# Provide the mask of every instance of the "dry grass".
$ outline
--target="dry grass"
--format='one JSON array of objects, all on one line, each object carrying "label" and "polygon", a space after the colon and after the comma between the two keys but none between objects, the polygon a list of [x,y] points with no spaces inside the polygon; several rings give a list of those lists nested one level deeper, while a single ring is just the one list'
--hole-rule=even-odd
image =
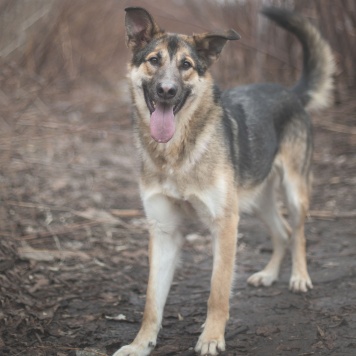
[{"label": "dry grass", "polygon": [[302,13],[318,26],[333,47],[339,65],[338,84],[340,89],[344,87],[354,88],[356,84],[355,72],[356,50],[354,45],[356,33],[356,6],[354,0],[301,0],[295,1],[289,0],[215,1],[193,0],[167,1],[161,0],[149,1],[145,0],[129,1],[107,0],[99,4],[96,0],[79,1],[61,0],[33,0],[25,2],[18,0],[9,1],[3,0],[0,4],[0,19],[2,24],[0,42],[0,57],[7,61],[14,61],[29,73],[38,75],[52,82],[66,84],[76,82],[80,79],[93,80],[113,88],[124,76],[128,54],[124,42],[124,7],[131,5],[145,6],[163,27],[173,31],[189,33],[193,32],[218,30],[222,28],[236,28],[242,35],[242,41],[229,45],[215,70],[222,85],[227,85],[264,80],[277,80],[287,84],[293,82],[301,65],[299,45],[288,34],[278,29],[258,14],[263,3],[276,4],[295,9]]},{"label": "dry grass", "polygon": [[[114,143],[128,138],[129,119],[125,81],[126,64],[129,54],[124,42],[124,7],[132,5],[145,6],[163,27],[171,31],[187,33],[218,30],[224,28],[234,28],[243,35],[241,41],[228,44],[221,59],[213,69],[219,84],[224,87],[242,83],[270,80],[291,84],[296,80],[301,64],[299,44],[288,35],[258,15],[263,0],[226,2],[223,7],[216,1],[196,0],[192,1],[140,0],[135,1],[59,0],[0,0],[0,201],[1,233],[5,236],[29,235],[33,228],[42,231],[42,227],[32,225],[39,220],[34,212],[24,215],[14,208],[13,202],[31,202],[35,204],[45,204],[51,201],[50,192],[60,192],[67,183],[55,178],[59,171],[67,170],[75,178],[86,180],[92,150],[97,149],[96,143],[106,136]],[[356,8],[354,0],[298,0],[295,7],[319,26],[332,45],[338,62],[337,95],[339,101],[346,90],[354,90],[356,85],[355,73],[356,51],[354,47]],[[268,2],[290,7],[293,1],[270,0]],[[88,157],[80,156],[84,153],[78,148],[83,142],[87,144]],[[85,201],[76,200],[77,205],[85,205]],[[67,201],[61,201],[62,206],[72,203]],[[81,179],[78,171],[86,172]],[[72,186],[73,192],[81,190]],[[108,203],[111,209],[117,205]],[[101,157],[97,163],[100,170]]]}]

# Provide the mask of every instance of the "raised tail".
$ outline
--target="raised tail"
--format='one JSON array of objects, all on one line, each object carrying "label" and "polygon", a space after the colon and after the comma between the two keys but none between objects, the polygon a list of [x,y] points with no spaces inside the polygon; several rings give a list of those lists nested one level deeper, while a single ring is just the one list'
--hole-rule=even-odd
[{"label": "raised tail", "polygon": [[331,49],[328,43],[322,37],[319,31],[306,19],[299,15],[284,9],[273,7],[267,7],[262,10],[263,14],[288,31],[294,34],[299,40],[303,48],[303,70],[301,78],[292,89],[297,94],[304,106],[309,111],[318,110],[332,105],[333,75],[335,71],[335,64]]}]

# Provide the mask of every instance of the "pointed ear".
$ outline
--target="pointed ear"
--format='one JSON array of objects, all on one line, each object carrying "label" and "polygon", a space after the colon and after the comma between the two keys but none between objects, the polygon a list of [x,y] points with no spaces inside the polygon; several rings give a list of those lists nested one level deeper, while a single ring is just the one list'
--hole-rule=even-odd
[{"label": "pointed ear", "polygon": [[152,17],[145,9],[138,7],[129,7],[125,9],[126,13],[125,21],[126,33],[126,42],[128,47],[132,50],[136,50],[142,48],[152,40],[154,36],[158,34],[163,32],[155,22]]},{"label": "pointed ear", "polygon": [[209,66],[218,59],[221,52],[224,46],[228,40],[238,40],[242,37],[235,31],[231,29],[221,33],[210,33],[206,34],[192,35],[195,42],[198,53],[207,64]]}]

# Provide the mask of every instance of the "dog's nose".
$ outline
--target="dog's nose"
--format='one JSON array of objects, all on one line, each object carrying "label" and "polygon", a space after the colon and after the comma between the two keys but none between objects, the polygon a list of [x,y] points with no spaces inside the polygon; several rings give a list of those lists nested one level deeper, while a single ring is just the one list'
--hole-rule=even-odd
[{"label": "dog's nose", "polygon": [[171,82],[162,82],[164,83],[159,83],[157,86],[157,93],[160,98],[165,99],[170,99],[174,98],[177,93],[177,85]]}]

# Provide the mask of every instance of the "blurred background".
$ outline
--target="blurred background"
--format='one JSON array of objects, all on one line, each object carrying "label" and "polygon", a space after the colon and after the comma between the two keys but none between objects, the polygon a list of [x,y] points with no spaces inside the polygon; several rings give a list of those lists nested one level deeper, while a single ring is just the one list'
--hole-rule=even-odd
[{"label": "blurred background", "polygon": [[[291,85],[297,80],[302,64],[300,45],[293,37],[258,14],[261,7],[267,5],[282,6],[300,12],[319,28],[332,47],[337,65],[333,109],[313,118],[317,134],[321,127],[329,135],[321,135],[322,144],[317,145],[315,156],[322,174],[329,175],[336,183],[345,179],[335,176],[329,163],[337,157],[343,166],[342,174],[349,179],[354,175],[352,160],[345,159],[345,151],[353,158],[355,141],[356,39],[356,2],[352,0],[234,0],[151,0],[101,0],[0,0],[0,235],[6,238],[1,245],[12,244],[14,253],[26,240],[58,248],[58,241],[53,238],[53,230],[64,234],[74,227],[73,238],[83,238],[82,229],[84,225],[78,224],[78,211],[141,208],[136,182],[136,162],[132,143],[129,99],[125,75],[130,54],[125,45],[124,8],[128,6],[142,6],[149,10],[160,25],[170,31],[186,33],[211,31],[235,28],[243,36],[240,41],[227,44],[219,61],[212,68],[217,83],[223,88],[251,82],[270,81]],[[340,203],[353,197],[346,193],[329,197],[329,185],[323,186],[323,194],[314,194],[314,205],[336,209]],[[326,144],[332,138],[341,152]]]},{"label": "blurred background", "polygon": [[[118,204],[110,189],[120,189],[124,197],[123,203],[130,207],[140,205],[123,186],[131,181],[135,173],[133,152],[131,148],[129,99],[125,75],[130,54],[125,45],[124,8],[128,6],[142,6],[148,9],[162,27],[172,31],[187,33],[233,28],[243,36],[239,42],[228,43],[220,60],[212,68],[217,82],[222,88],[251,82],[272,81],[290,85],[297,80],[302,65],[300,45],[293,37],[258,14],[263,5],[277,5],[298,11],[319,27],[324,36],[331,44],[337,64],[335,79],[335,107],[344,112],[352,113],[356,84],[356,2],[352,0],[250,0],[157,0],[153,1],[107,0],[99,2],[95,0],[0,0],[0,195],[1,205],[0,210],[3,234],[21,233],[21,229],[25,229],[22,214],[9,216],[11,209],[5,206],[19,202],[52,203],[54,199],[64,199],[63,193],[54,198],[54,192],[68,192],[73,195],[70,201],[56,202],[65,205],[88,205],[87,188],[99,203],[112,207]],[[346,133],[356,129],[342,126],[337,120],[321,120],[320,125]],[[111,162],[117,167],[118,163],[133,171],[116,170],[118,182],[113,179],[106,179],[105,173],[112,178]],[[346,119],[354,126],[353,114]],[[66,178],[57,172],[68,173]],[[354,134],[346,140],[354,140]],[[78,188],[84,184],[83,192]]]},{"label": "blurred background", "polygon": [[82,81],[95,82],[106,88],[117,89],[125,74],[128,52],[125,47],[124,38],[124,7],[133,5],[146,7],[163,27],[173,31],[186,33],[218,30],[222,28],[234,28],[241,33],[242,39],[238,44],[234,44],[226,50],[215,70],[219,75],[217,79],[223,86],[247,82],[265,80],[277,80],[287,83],[293,81],[300,66],[299,46],[283,31],[278,30],[265,19],[257,14],[262,6],[272,4],[293,9],[303,14],[316,24],[333,47],[339,68],[336,78],[338,93],[343,89],[354,89],[356,84],[354,63],[356,58],[355,48],[356,4],[351,0],[334,1],[330,0],[251,0],[191,0],[151,1],[107,0],[99,3],[94,0],[85,1],[55,0],[0,0],[0,57],[6,64],[13,64],[30,75],[37,76],[47,84],[70,88]]},{"label": "blurred background", "polygon": [[[334,101],[328,110],[313,116],[315,131],[315,180],[311,210],[311,217],[331,219],[356,217],[355,187],[356,183],[356,101],[356,0],[121,0],[0,0],[0,321],[0,351],[4,348],[8,354],[20,354],[30,345],[39,345],[33,355],[48,355],[42,340],[73,347],[96,344],[91,335],[95,318],[97,340],[114,350],[120,343],[114,344],[109,335],[117,335],[116,325],[110,332],[103,314],[121,298],[123,284],[133,295],[126,307],[129,314],[137,303],[142,310],[142,300],[135,295],[144,295],[147,236],[137,185],[137,167],[131,132],[130,103],[125,76],[130,53],[125,45],[124,8],[128,6],[142,6],[149,10],[159,24],[170,32],[194,33],[233,28],[243,36],[240,41],[227,44],[219,60],[212,69],[217,82],[222,88],[253,82],[270,81],[291,85],[297,80],[302,64],[300,45],[294,38],[258,14],[262,6],[274,4],[300,12],[319,28],[331,46],[337,63]],[[308,233],[316,247],[325,234],[350,236],[356,229],[340,221],[340,225],[313,224],[308,226]],[[191,241],[195,241],[192,268],[207,255],[206,240],[194,240],[194,235]],[[139,267],[133,279],[125,272],[131,266]],[[61,349],[55,355],[73,355]],[[323,255],[315,254],[314,261],[323,260]],[[136,323],[132,329],[125,339],[132,338]],[[114,286],[120,290],[113,291],[113,280],[120,280]],[[141,315],[131,316],[138,323]],[[253,238],[251,252],[255,250]],[[247,266],[245,274],[253,268]],[[333,244],[329,251],[336,251]]]}]

